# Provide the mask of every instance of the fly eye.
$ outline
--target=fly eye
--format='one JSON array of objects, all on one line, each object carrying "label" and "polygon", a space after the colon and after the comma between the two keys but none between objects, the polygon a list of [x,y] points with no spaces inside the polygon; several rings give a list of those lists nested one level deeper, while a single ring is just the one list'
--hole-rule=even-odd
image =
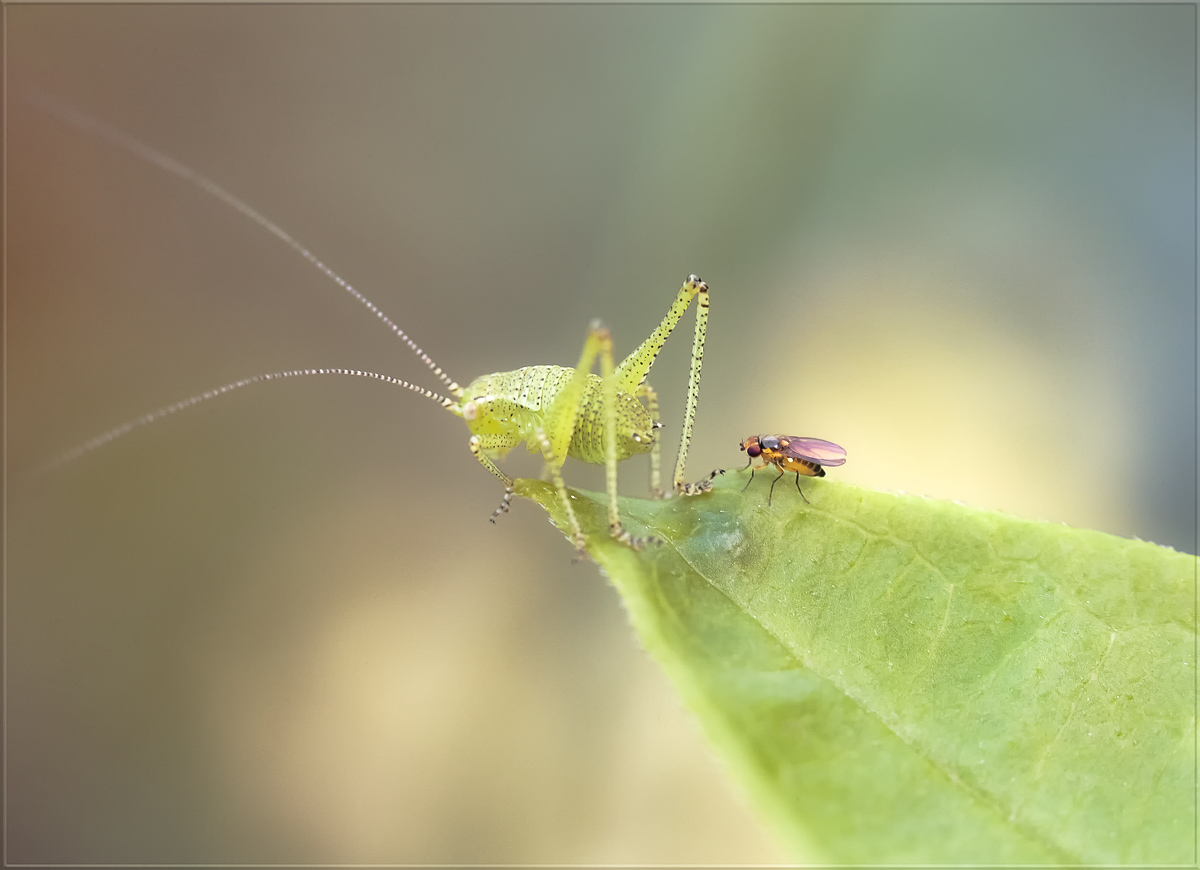
[{"label": "fly eye", "polygon": [[761,449],[759,445],[749,445],[751,446],[744,448],[750,457],[758,457],[761,453]]}]

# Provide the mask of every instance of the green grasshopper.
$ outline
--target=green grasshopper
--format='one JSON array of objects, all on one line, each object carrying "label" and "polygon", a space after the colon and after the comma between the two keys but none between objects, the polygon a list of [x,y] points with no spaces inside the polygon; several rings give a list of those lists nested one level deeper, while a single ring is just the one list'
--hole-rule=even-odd
[{"label": "green grasshopper", "polygon": [[[614,366],[611,333],[597,320],[590,324],[579,363],[575,368],[541,365],[479,377],[464,388],[454,381],[397,325],[364,296],[274,222],[214,182],[120,130],[41,95],[30,96],[35,105],[60,120],[106,140],[191,183],[245,215],[292,248],[382,320],[444,382],[448,396],[387,375],[343,368],[301,369],[260,374],[213,389],[136,418],[87,441],[43,466],[49,468],[73,459],[137,428],[209,399],[255,383],[311,375],[344,375],[373,378],[409,389],[435,401],[465,422],[472,433],[467,447],[479,462],[505,484],[505,494],[490,520],[508,510],[514,481],[495,464],[524,440],[530,453],[540,453],[568,518],[576,551],[584,551],[584,538],[560,471],[567,456],[606,466],[609,531],[616,539],[639,548],[649,540],[631,536],[621,523],[617,497],[617,463],[647,451],[651,456],[651,491],[656,498],[666,497],[661,487],[658,397],[647,381],[648,371],[693,298],[699,297],[682,437],[673,478],[673,492],[690,496],[708,491],[711,478],[694,484],[684,483],[684,472],[697,402],[709,307],[709,287],[694,274],[688,277],[661,323],[644,342],[618,366]],[[599,359],[600,376],[590,372]]]},{"label": "green grasshopper", "polygon": [[[684,283],[670,309],[654,332],[615,369],[610,332],[598,321],[591,322],[578,367],[536,366],[479,377],[463,390],[453,383],[449,389],[454,399],[442,399],[443,406],[465,420],[472,434],[468,447],[482,465],[505,483],[505,497],[491,519],[507,508],[513,493],[512,481],[490,457],[503,455],[524,440],[530,453],[540,451],[570,523],[576,550],[583,550],[584,540],[559,469],[567,456],[606,466],[609,530],[615,538],[639,548],[646,541],[631,537],[621,524],[617,498],[617,463],[638,454],[651,452],[651,488],[654,496],[662,499],[657,395],[647,381],[648,371],[693,298],[699,297],[683,432],[672,483],[676,492],[689,495],[708,491],[709,482],[684,483],[684,471],[698,396],[709,305],[709,287],[694,274]],[[601,376],[590,372],[599,357]]]}]

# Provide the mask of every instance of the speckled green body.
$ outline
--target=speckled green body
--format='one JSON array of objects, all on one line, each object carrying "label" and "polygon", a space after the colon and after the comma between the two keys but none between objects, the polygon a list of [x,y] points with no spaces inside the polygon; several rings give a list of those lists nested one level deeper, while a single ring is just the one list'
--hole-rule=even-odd
[{"label": "speckled green body", "polygon": [[[482,376],[463,388],[451,381],[449,397],[428,394],[466,422],[472,434],[468,446],[475,458],[491,473],[506,484],[505,497],[491,519],[508,509],[515,483],[495,462],[524,440],[530,453],[541,453],[546,470],[572,523],[577,550],[583,551],[584,537],[575,521],[561,468],[568,456],[606,467],[610,533],[619,541],[638,547],[646,543],[624,531],[618,510],[617,469],[619,462],[638,454],[650,453],[651,493],[662,498],[657,395],[647,381],[649,370],[670,334],[694,298],[699,297],[686,409],[673,483],[674,492],[691,495],[708,491],[708,480],[688,485],[683,477],[698,393],[709,304],[708,286],[696,276],[691,274],[657,328],[618,366],[614,362],[612,336],[599,320],[590,323],[578,364],[574,367],[536,366]],[[600,375],[590,372],[599,362]]]},{"label": "speckled green body", "polygon": [[[490,374],[476,379],[465,388],[462,405],[474,400],[478,409],[475,419],[466,421],[472,434],[499,436],[517,434],[517,440],[524,440],[530,453],[538,452],[538,442],[534,432],[537,427],[546,428],[546,411],[575,374],[575,369],[558,366],[545,365],[524,367],[514,371]],[[605,422],[602,378],[590,373],[585,383],[575,426],[567,451],[567,455],[588,463],[601,464],[606,463]],[[648,409],[634,396],[618,388],[616,395],[616,448],[618,461],[651,451],[656,434]],[[495,448],[497,455],[503,456],[511,447]]]},{"label": "speckled green body", "polygon": [[[50,115],[118,145],[163,170],[184,179],[266,229],[365,306],[395,333],[445,385],[446,395],[389,375],[352,369],[325,368],[266,373],[229,383],[144,415],[95,437],[48,463],[51,468],[169,414],[255,383],[303,376],[336,374],[376,379],[419,393],[467,422],[472,434],[468,447],[479,463],[506,485],[504,501],[491,518],[506,510],[514,491],[513,480],[497,466],[492,456],[502,456],[522,441],[545,458],[546,468],[573,526],[576,545],[582,551],[584,538],[575,520],[560,468],[567,455],[606,466],[612,536],[625,543],[639,545],[621,526],[617,505],[617,463],[638,453],[651,453],[651,490],[660,497],[657,396],[646,380],[651,365],[692,299],[699,296],[686,410],[674,480],[674,490],[687,495],[707,491],[707,484],[686,484],[683,475],[697,400],[708,311],[708,287],[697,275],[689,275],[659,326],[620,366],[614,366],[612,336],[599,320],[590,324],[579,364],[573,369],[556,366],[534,366],[478,378],[465,390],[439,366],[395,322],[278,225],[239,198],[188,167],[121,131],[41,96],[33,101]],[[590,374],[598,360],[602,377]]]}]

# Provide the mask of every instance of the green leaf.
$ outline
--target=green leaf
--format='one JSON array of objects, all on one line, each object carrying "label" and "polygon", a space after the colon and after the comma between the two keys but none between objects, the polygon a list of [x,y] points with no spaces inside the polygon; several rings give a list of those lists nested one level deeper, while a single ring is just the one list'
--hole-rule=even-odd
[{"label": "green leaf", "polygon": [[[664,669],[756,806],[800,860],[865,863],[1193,863],[1195,858],[1195,629],[1193,611],[1197,559],[1156,545],[919,498],[878,493],[826,480],[805,481],[806,502],[782,481],[769,508],[764,486],[740,492],[745,475],[730,474],[707,495],[657,502],[623,498],[621,515],[633,533],[656,535],[664,544],[636,552],[608,537],[604,496],[572,491],[572,503],[587,537],[587,548],[620,592],[642,644]],[[521,480],[517,490],[541,503],[561,530],[567,525],[551,486]]]}]

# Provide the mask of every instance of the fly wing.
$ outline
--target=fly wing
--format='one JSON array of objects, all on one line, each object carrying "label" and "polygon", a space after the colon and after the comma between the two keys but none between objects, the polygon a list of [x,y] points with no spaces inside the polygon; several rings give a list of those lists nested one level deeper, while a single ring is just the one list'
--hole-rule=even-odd
[{"label": "fly wing", "polygon": [[788,455],[816,463],[823,466],[840,466],[846,462],[846,451],[838,445],[821,439],[789,436],[780,443],[787,441],[784,450]]}]

